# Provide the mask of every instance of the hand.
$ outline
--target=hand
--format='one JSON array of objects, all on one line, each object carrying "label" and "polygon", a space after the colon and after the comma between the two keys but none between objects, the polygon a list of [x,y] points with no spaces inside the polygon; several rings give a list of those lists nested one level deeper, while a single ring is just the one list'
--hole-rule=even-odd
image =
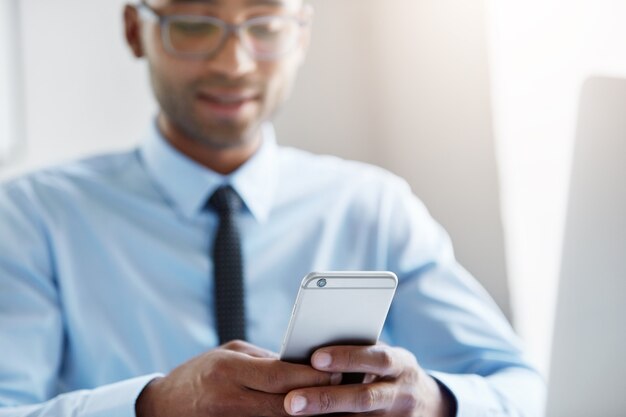
[{"label": "hand", "polygon": [[136,404],[136,417],[190,417],[201,416],[206,417],[217,416],[221,417],[272,416],[288,416],[283,406],[286,393],[297,388],[326,386],[339,383],[342,375],[314,370],[311,366],[286,363],[278,360],[275,354],[245,342],[233,341],[190,360],[172,371],[169,375],[154,380],[146,386],[138,398]]},{"label": "hand", "polygon": [[292,415],[311,415],[335,413],[365,413],[378,416],[445,417],[455,416],[455,401],[447,390],[442,387],[419,366],[415,357],[405,349],[379,345],[372,346],[338,346],[322,348],[316,351],[312,357],[312,366],[316,369],[332,373],[341,372],[357,372],[366,374],[364,382],[360,384],[333,386],[323,386],[294,389],[285,398],[284,408]]}]

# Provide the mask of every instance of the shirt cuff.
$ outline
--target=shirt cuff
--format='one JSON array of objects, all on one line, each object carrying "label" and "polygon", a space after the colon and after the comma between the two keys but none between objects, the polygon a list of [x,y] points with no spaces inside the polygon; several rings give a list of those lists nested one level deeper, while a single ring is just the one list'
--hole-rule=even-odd
[{"label": "shirt cuff", "polygon": [[135,417],[135,404],[139,395],[146,386],[154,379],[164,375],[156,373],[125,380],[115,383],[106,385],[92,390],[85,403],[80,415],[86,417]]},{"label": "shirt cuff", "polygon": [[502,406],[500,400],[495,394],[484,378],[478,375],[468,374],[453,374],[438,372],[429,372],[430,375],[451,392],[456,401],[457,407],[456,417],[490,417],[503,415]]}]

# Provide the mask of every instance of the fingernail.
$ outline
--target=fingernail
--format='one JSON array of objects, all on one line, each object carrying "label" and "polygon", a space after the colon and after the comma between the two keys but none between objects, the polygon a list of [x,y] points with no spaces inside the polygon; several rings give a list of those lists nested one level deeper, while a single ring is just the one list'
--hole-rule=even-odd
[{"label": "fingernail", "polygon": [[291,403],[291,409],[293,413],[299,413],[299,412],[303,411],[307,404],[307,401],[305,397],[298,395],[297,395],[292,398]]},{"label": "fingernail", "polygon": [[314,359],[314,363],[315,367],[322,368],[324,368],[329,367],[332,361],[332,358],[330,354],[325,352],[320,352],[315,354]]},{"label": "fingernail", "polygon": [[331,385],[338,385],[341,383],[342,379],[342,374],[340,373],[333,373],[330,379]]}]

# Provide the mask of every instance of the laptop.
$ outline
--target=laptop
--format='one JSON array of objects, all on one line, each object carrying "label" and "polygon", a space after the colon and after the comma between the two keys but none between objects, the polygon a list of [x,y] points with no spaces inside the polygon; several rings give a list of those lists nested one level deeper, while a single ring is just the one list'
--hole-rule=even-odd
[{"label": "laptop", "polygon": [[577,133],[562,257],[562,263],[548,391],[547,417],[626,417],[626,79],[594,77],[585,82],[580,99]]}]

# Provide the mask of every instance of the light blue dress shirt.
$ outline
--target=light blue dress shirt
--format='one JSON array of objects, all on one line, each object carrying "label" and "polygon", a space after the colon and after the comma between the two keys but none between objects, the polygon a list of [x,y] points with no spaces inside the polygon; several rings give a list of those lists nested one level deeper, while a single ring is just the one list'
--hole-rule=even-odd
[{"label": "light blue dress shirt", "polygon": [[228,177],[210,171],[174,150],[153,126],[138,150],[96,157],[17,178],[0,186],[0,416],[134,417],[134,403],[141,390],[154,377],[217,345],[213,309],[213,266],[209,255],[217,224],[216,214],[202,210],[207,199],[219,185],[231,184],[246,204],[239,218],[242,230],[248,334],[250,342],[278,352],[301,278],[313,270],[392,270],[399,276],[399,287],[383,332],[383,341],[410,349],[427,371],[448,387],[458,400],[458,416],[539,416],[542,412],[544,384],[540,375],[523,359],[517,338],[489,296],[455,260],[448,237],[402,180],[377,167],[277,146],[270,126],[264,126],[264,144],[246,164]]}]

